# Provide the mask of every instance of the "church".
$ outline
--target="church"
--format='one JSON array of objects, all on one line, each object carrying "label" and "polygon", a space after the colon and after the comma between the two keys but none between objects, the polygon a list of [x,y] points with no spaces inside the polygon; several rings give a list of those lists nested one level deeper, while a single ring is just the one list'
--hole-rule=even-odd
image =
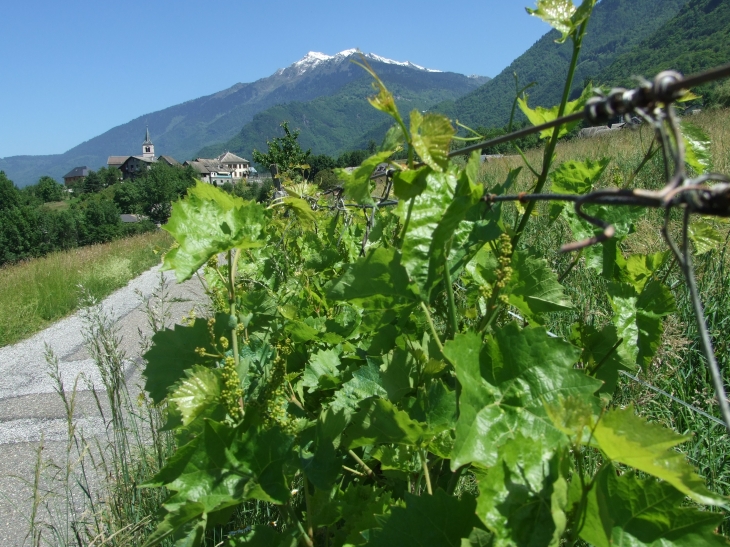
[{"label": "church", "polygon": [[142,154],[135,156],[109,156],[107,163],[108,168],[117,168],[121,171],[123,179],[133,178],[141,172],[150,168],[152,164],[162,161],[172,166],[180,166],[179,162],[170,156],[161,155],[156,158],[154,146],[150,138],[149,129],[147,128],[144,142],[142,144]]}]

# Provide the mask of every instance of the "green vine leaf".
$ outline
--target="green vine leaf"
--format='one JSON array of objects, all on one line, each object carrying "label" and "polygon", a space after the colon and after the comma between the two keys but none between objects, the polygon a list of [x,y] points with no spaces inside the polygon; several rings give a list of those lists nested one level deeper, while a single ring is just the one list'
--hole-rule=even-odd
[{"label": "green vine leaf", "polygon": [[541,19],[563,34],[556,42],[560,43],[564,43],[570,36],[575,34],[581,24],[582,24],[589,18],[593,8],[597,0],[584,0],[580,8],[576,8],[571,0],[537,0],[537,9],[525,8],[528,13]]},{"label": "green vine leaf", "polygon": [[220,371],[196,365],[193,368],[185,371],[187,377],[181,381],[173,393],[169,396],[169,400],[176,406],[181,415],[183,425],[187,426],[209,407],[214,405],[219,399],[221,392]]},{"label": "green vine leaf", "polygon": [[402,256],[398,249],[378,247],[369,250],[366,255],[347,267],[341,278],[331,281],[326,287],[327,297],[332,300],[345,300],[373,307],[393,307],[396,303],[406,300],[417,300],[409,286],[408,274],[402,263]]},{"label": "green vine leaf", "polygon": [[720,514],[683,506],[684,494],[668,483],[659,481],[653,478],[639,479],[633,472],[617,475],[617,469],[611,465],[604,465],[598,473],[593,487],[589,493],[584,522],[580,530],[580,538],[597,547],[651,547],[655,546],[678,547],[727,547],[728,541],[713,533],[723,519]]},{"label": "green vine leaf", "polygon": [[691,123],[686,121],[681,121],[680,127],[685,147],[685,163],[695,171],[699,175],[706,173],[712,168],[711,145],[711,140],[704,130]]},{"label": "green vine leaf", "polygon": [[405,497],[406,507],[392,507],[390,517],[382,529],[371,530],[370,539],[367,543],[368,547],[422,547],[426,545],[433,547],[462,547],[461,538],[468,538],[474,527],[481,527],[475,513],[476,501],[466,493],[460,498],[447,495],[444,491],[439,489],[433,495],[415,496],[406,492]]},{"label": "green vine leaf", "polygon": [[513,272],[505,292],[508,296],[510,303],[521,311],[526,317],[539,324],[544,322],[542,315],[544,313],[571,310],[573,306],[569,298],[565,294],[556,274],[549,268],[547,260],[534,256],[528,251],[518,251],[513,254],[511,263]]},{"label": "green vine leaf", "polygon": [[701,220],[690,223],[688,229],[688,236],[695,246],[695,255],[701,255],[716,249],[723,245],[724,240],[721,234],[709,223]]},{"label": "green vine leaf", "polygon": [[[519,97],[517,101],[519,108],[525,115],[533,126],[541,125],[557,119],[560,107],[558,105],[548,108],[537,106],[534,110],[528,106],[527,96],[523,97]],[[592,93],[590,89],[586,88],[578,99],[567,102],[565,107],[564,116],[569,115],[584,108],[587,101],[590,97]],[[558,134],[558,138],[566,135],[581,122],[579,120],[561,125]],[[540,138],[546,139],[551,137],[554,132],[554,128],[540,131]]]},{"label": "green vine leaf", "polygon": [[[206,360],[196,354],[196,348],[202,348],[208,353],[215,354],[216,350],[211,346],[211,339],[206,319],[196,319],[192,326],[174,325],[173,329],[162,329],[153,335],[151,347],[143,356],[147,364],[142,374],[146,378],[145,389],[155,403],[159,403],[167,397],[171,388],[179,381],[185,377],[185,371]],[[218,314],[216,318],[215,329],[216,339],[220,336],[227,325],[228,315]]]},{"label": "green vine leaf", "polygon": [[344,182],[344,188],[345,196],[359,204],[372,205],[374,201],[371,195],[373,184],[371,180],[371,176],[379,164],[385,162],[393,154],[393,150],[387,150],[382,152],[377,153],[363,161],[362,164],[351,172],[345,169],[337,168],[335,172],[339,179]]},{"label": "green vine leaf", "polygon": [[433,170],[429,167],[425,166],[415,170],[399,170],[394,173],[393,178],[393,189],[396,196],[402,200],[409,200],[421,194],[427,188],[427,175]]},{"label": "green vine leaf", "polygon": [[308,391],[311,393],[315,391],[336,388],[341,384],[340,371],[339,369],[340,361],[338,352],[334,350],[320,350],[310,358],[309,362],[305,367],[302,382],[303,386],[309,388]]},{"label": "green vine leaf", "polygon": [[208,184],[199,182],[196,186],[189,189],[186,198],[173,204],[172,213],[168,222],[163,228],[172,235],[178,245],[165,255],[163,269],[175,271],[178,282],[182,282],[190,278],[211,256],[237,248],[242,249],[258,247],[264,244],[261,239],[266,223],[266,213],[261,205],[232,196]]},{"label": "green vine leaf", "polygon": [[420,425],[411,419],[405,411],[398,410],[393,404],[386,400],[378,398],[372,398],[362,403],[360,411],[353,416],[351,423],[345,431],[345,437],[347,437],[347,448],[353,448],[374,444],[401,444],[415,446],[421,443],[425,432]]},{"label": "green vine leaf", "polygon": [[568,504],[568,484],[565,477],[568,471],[565,457],[545,446],[540,439],[528,439],[518,434],[500,449],[497,464],[478,480],[480,494],[478,499],[477,514],[494,536],[494,547],[558,546],[566,526],[565,510]]},{"label": "green vine leaf", "polygon": [[[587,160],[580,162],[572,160],[561,163],[551,174],[552,185],[551,189],[553,193],[560,194],[571,194],[582,195],[590,192],[611,161],[609,157],[597,161]],[[550,206],[549,215],[551,222],[557,219],[566,204],[562,202],[551,202]]]},{"label": "green vine leaf", "polygon": [[627,362],[633,362],[645,369],[649,366],[660,345],[663,331],[663,318],[676,310],[675,300],[669,288],[665,285],[658,281],[651,281],[645,285],[640,294],[637,294],[633,286],[626,283],[620,284],[616,283],[610,284],[608,294],[614,311],[613,322],[616,327],[618,336],[624,340],[618,349]]},{"label": "green vine leaf", "polygon": [[382,385],[382,381],[378,366],[369,362],[368,365],[362,366],[353,373],[353,377],[343,385],[341,389],[336,391],[330,407],[333,411],[338,411],[343,410],[350,413],[354,411],[364,399],[375,396],[384,398],[387,397],[387,392]]},{"label": "green vine leaf", "polygon": [[543,327],[520,329],[514,322],[498,330],[483,343],[478,335],[471,332],[459,335],[445,345],[444,354],[454,365],[462,390],[459,405],[460,411],[451,463],[452,470],[472,462],[488,467],[496,465],[500,447],[515,436],[516,432],[530,439],[543,439],[550,450],[567,443],[567,438],[563,432],[554,426],[545,409],[563,397],[573,396],[597,405],[598,400],[593,395],[601,386],[601,382],[592,378],[573,368],[581,353],[579,349],[562,340],[548,337]]},{"label": "green vine leaf", "polygon": [[709,505],[727,505],[727,499],[709,491],[705,486],[703,479],[695,474],[691,466],[687,463],[684,455],[671,449],[691,438],[679,435],[660,425],[647,422],[635,414],[633,407],[611,410],[604,414],[592,432],[592,444],[601,450],[609,460],[625,464],[665,481],[698,503]]},{"label": "green vine leaf", "polygon": [[442,172],[447,167],[451,140],[455,134],[455,130],[448,119],[444,115],[433,113],[427,113],[423,115],[417,110],[412,110],[410,117],[411,135],[413,147],[423,162],[437,172]]}]

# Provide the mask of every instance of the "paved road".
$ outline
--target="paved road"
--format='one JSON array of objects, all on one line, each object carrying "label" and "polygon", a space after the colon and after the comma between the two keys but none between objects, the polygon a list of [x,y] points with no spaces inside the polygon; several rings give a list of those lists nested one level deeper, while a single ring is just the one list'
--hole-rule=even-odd
[{"label": "paved road", "polygon": [[[0,348],[0,545],[10,547],[31,545],[26,536],[31,505],[32,486],[39,447],[43,439],[42,458],[46,470],[40,483],[45,503],[56,516],[49,516],[48,510],[43,510],[42,520],[50,522],[64,517],[60,509],[65,506],[56,485],[48,482],[57,464],[61,469],[66,459],[67,420],[64,405],[49,374],[46,352],[49,348],[58,360],[58,369],[67,393],[71,390],[77,378],[85,378],[77,384],[75,422],[87,438],[102,435],[105,431],[97,400],[101,401],[101,410],[105,409],[106,399],[98,369],[84,346],[85,315],[80,312],[62,320],[32,337],[15,345]],[[172,321],[177,322],[194,307],[201,313],[205,307],[206,297],[199,281],[195,278],[179,286],[170,272],[161,273],[155,268],[140,276],[104,300],[101,307],[102,313],[114,321],[126,356],[125,373],[131,385],[139,385],[140,335],[146,336],[151,332],[147,322],[146,302],[155,305],[161,282],[166,289]],[[50,541],[49,528],[43,537]]]}]

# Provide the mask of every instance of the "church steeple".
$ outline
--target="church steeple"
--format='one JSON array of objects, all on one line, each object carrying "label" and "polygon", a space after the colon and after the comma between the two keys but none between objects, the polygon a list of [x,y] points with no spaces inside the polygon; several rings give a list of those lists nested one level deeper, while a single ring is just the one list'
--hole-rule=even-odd
[{"label": "church steeple", "polygon": [[142,145],[142,157],[147,158],[154,159],[155,155],[153,142],[152,144],[149,133],[149,129],[147,126],[146,131],[146,135],[145,140]]}]

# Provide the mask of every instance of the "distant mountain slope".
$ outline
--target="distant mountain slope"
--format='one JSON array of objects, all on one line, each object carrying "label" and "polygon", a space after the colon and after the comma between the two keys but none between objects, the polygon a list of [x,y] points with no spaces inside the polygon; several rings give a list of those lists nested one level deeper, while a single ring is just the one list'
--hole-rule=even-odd
[{"label": "distant mountain slope", "polygon": [[[301,131],[299,141],[304,149],[311,148],[314,154],[336,155],[343,151],[361,147],[368,142],[365,136],[374,130],[380,129],[390,118],[385,114],[375,109],[367,102],[366,97],[373,94],[372,78],[359,67],[351,65],[350,69],[360,73],[360,78],[343,87],[335,94],[305,102],[297,101],[272,107],[258,114],[230,141],[205,148],[198,153],[202,157],[211,157],[226,149],[250,159],[253,149],[266,150],[266,140],[281,134],[279,126],[283,120],[291,123],[290,127]],[[377,63],[370,63],[395,97],[404,116],[413,109],[424,110],[444,100],[457,98],[474,89],[483,79],[468,78],[459,74],[445,72],[437,73],[413,73],[408,71],[389,68]],[[377,133],[376,140],[383,135]]]},{"label": "distant mountain slope", "polygon": [[[478,89],[454,102],[439,105],[437,109],[469,126],[501,126],[507,123],[515,94],[515,84],[513,74],[517,73],[521,86],[534,81],[538,84],[529,90],[529,104],[549,107],[559,103],[572,52],[572,45],[568,43],[560,45],[553,42],[560,34],[551,30],[496,77]],[[581,55],[575,77],[573,93],[578,93],[587,80],[595,77],[621,54],[630,51],[678,13],[687,0],[602,0],[596,7],[583,43]]]},{"label": "distant mountain slope", "polygon": [[614,85],[632,85],[631,75],[641,75],[650,79],[662,70],[675,69],[687,75],[730,62],[730,3],[726,0],[690,0],[682,10],[652,35],[632,50],[617,57],[611,65],[601,72],[597,79],[597,82]]},{"label": "distant mountain slope", "polygon": [[[95,168],[105,165],[108,155],[138,154],[147,124],[158,153],[170,155],[181,161],[191,158],[202,148],[211,144],[224,142],[236,135],[244,124],[252,120],[254,116],[272,106],[297,101],[306,101],[333,94],[352,81],[362,78],[363,71],[348,61],[356,54],[356,50],[348,50],[333,56],[312,52],[293,64],[253,83],[237,84],[223,91],[141,116],[127,123],[114,128],[61,154],[44,156],[17,156],[0,159],[0,170],[5,170],[8,176],[21,186],[36,182],[39,177],[46,174],[58,179],[74,167],[84,165]],[[430,70],[408,62],[398,62],[372,54],[365,54],[368,61],[384,76],[392,74],[415,75],[424,80],[437,79],[450,89],[463,89],[448,96],[454,99],[483,83],[485,79],[472,79],[459,75],[444,78],[444,73]]]}]

